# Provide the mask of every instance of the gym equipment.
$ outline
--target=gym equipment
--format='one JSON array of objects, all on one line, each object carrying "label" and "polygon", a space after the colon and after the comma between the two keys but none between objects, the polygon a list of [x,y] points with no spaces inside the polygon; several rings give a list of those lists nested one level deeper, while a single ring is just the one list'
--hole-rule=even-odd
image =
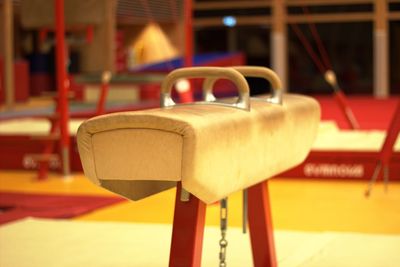
[{"label": "gym equipment", "polygon": [[[325,81],[332,87],[334,93],[335,99],[337,102],[352,129],[359,129],[360,127],[358,122],[352,110],[349,105],[346,97],[343,91],[340,87],[337,81],[335,72],[334,71],[327,52],[324,46],[320,37],[317,29],[314,23],[308,22],[308,26],[317,45],[318,50],[320,55],[320,58],[312,47],[311,43],[305,36],[297,24],[290,24],[291,28],[298,38],[302,44],[317,68],[324,77]],[[303,14],[309,14],[307,7],[303,7]]]},{"label": "gym equipment", "polygon": [[383,169],[383,176],[385,187],[385,191],[389,190],[388,189],[389,175],[389,164],[393,156],[394,148],[395,144],[400,132],[400,101],[399,101],[393,118],[389,128],[384,142],[378,157],[378,161],[365,194],[366,197],[369,197],[371,193],[373,184],[376,182],[380,173],[381,169]]},{"label": "gym equipment", "polygon": [[[39,142],[43,147],[41,153],[27,153],[24,157],[24,164],[32,168],[38,168],[38,180],[42,180],[47,178],[50,166],[53,169],[60,167],[60,159],[61,159],[57,145],[60,145],[61,140],[60,127],[60,106],[58,101],[57,101],[55,113],[45,118],[50,122],[50,129],[48,135],[30,135],[30,138],[34,141]],[[109,81],[111,77],[111,73],[107,71],[103,73],[102,78],[101,93],[100,98],[97,104],[96,111],[97,115],[103,114],[105,109],[105,102],[108,91]]]},{"label": "gym equipment", "polygon": [[[94,183],[131,200],[137,200],[176,186],[177,190],[170,257],[170,266],[200,266],[202,238],[204,225],[205,205],[223,199],[233,192],[248,188],[248,209],[249,226],[255,266],[276,266],[276,260],[268,198],[267,179],[302,162],[308,154],[317,131],[320,115],[319,104],[311,98],[297,95],[282,95],[277,87],[281,83],[272,71],[253,67],[228,68],[206,67],[194,67],[175,70],[168,75],[162,84],[161,95],[162,108],[142,111],[109,114],[89,119],[80,126],[77,136],[79,151],[85,175]],[[205,78],[204,85],[205,97],[211,92],[215,79],[229,79],[236,85],[239,92],[238,99],[224,99],[211,102],[207,101],[176,105],[171,97],[171,88],[178,80],[185,78]],[[256,98],[250,98],[248,85],[243,75],[260,77],[272,81],[273,95]]]},{"label": "gym equipment", "polygon": [[[292,177],[324,179],[359,179],[370,181],[372,176],[375,179],[380,179],[379,174],[374,174],[378,162],[384,160],[390,175],[390,180],[400,180],[400,140],[398,132],[396,132],[396,124],[399,116],[398,99],[377,100],[371,101],[367,99],[359,99],[353,102],[359,113],[364,111],[363,130],[342,130],[333,123],[326,122],[321,123],[317,138],[313,145],[311,153],[303,163],[281,175],[285,177]],[[327,101],[319,101],[325,109]],[[381,121],[376,121],[381,117]]]}]

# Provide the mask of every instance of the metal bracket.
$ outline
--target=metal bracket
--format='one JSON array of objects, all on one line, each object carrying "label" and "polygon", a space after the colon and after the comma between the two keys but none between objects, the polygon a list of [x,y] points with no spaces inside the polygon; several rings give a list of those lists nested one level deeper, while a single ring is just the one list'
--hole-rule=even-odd
[{"label": "metal bracket", "polygon": [[185,202],[191,201],[190,200],[190,193],[183,188],[182,187],[180,197],[180,201]]},{"label": "metal bracket", "polygon": [[[210,82],[210,78],[214,82],[219,79],[227,79],[232,81],[236,86],[238,90],[238,100],[233,104],[215,102],[215,98],[211,101],[206,101],[190,103],[190,105],[196,105],[203,104],[237,108],[249,111],[250,109],[250,98],[249,87],[245,78],[236,70],[232,68],[214,67],[193,67],[189,68],[185,68],[177,69],[168,74],[162,84],[160,102],[161,107],[174,107],[176,104],[171,97],[171,91],[172,87],[176,82],[177,80],[185,78],[205,78],[206,85]],[[184,103],[179,105],[185,105]]]},{"label": "metal bracket", "polygon": [[[282,104],[282,84],[280,79],[275,72],[268,68],[256,66],[236,66],[232,67],[229,67],[237,71],[241,74],[246,77],[251,77],[262,78],[270,82],[272,87],[272,92],[270,98],[259,98],[251,97],[252,100],[262,101],[274,104]],[[212,93],[214,85],[218,78],[211,77],[205,80],[203,86],[203,100],[210,102],[215,102],[216,98]]]}]

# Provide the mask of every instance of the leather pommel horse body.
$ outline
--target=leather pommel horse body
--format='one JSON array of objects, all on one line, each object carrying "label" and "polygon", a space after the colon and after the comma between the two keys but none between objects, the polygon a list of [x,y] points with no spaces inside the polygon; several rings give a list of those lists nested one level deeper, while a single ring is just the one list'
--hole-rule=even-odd
[{"label": "leather pommel horse body", "polygon": [[[138,200],[178,185],[169,266],[200,266],[205,210],[205,205],[222,199],[234,192],[248,188],[248,214],[254,266],[277,266],[276,260],[266,180],[302,162],[308,154],[317,132],[320,115],[319,105],[314,99],[300,95],[282,94],[280,81],[276,74],[267,68],[255,67],[234,67],[228,68],[206,67],[196,67],[175,70],[166,77],[161,88],[161,108],[148,110],[109,114],[89,119],[81,125],[77,134],[79,151],[85,175],[96,184],[132,200]],[[171,97],[171,91],[176,81],[188,78],[204,78],[203,87],[204,101],[185,104],[175,104]],[[239,98],[216,100],[212,93],[214,83],[220,79],[228,79],[238,87]],[[272,95],[250,98],[249,87],[244,76],[265,78],[272,84]]]}]

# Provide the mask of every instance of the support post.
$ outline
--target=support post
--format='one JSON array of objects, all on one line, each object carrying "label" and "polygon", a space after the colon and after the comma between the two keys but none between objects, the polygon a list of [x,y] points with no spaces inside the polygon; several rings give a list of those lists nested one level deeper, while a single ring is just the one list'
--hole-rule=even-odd
[{"label": "support post", "polygon": [[[192,0],[185,0],[184,3],[184,40],[184,67],[193,67],[193,14],[192,7],[193,9],[193,4]],[[178,92],[181,102],[186,103],[194,101],[193,92],[193,87],[191,82],[189,79],[189,89],[179,92]]]},{"label": "support post", "polygon": [[192,9],[193,5],[192,0],[185,0],[184,3],[184,39],[185,37],[184,65],[185,67],[189,67],[193,66],[193,26]]},{"label": "support post", "polygon": [[282,88],[285,92],[287,89],[287,72],[288,74],[287,65],[287,39],[286,8],[285,1],[281,0],[273,0],[272,12],[273,16],[272,21],[273,21],[271,35],[271,59],[272,69],[277,73],[280,78],[282,82]]},{"label": "support post", "polygon": [[3,24],[4,30],[4,71],[5,93],[5,103],[7,108],[9,109],[13,108],[15,100],[14,83],[14,70],[13,61],[14,55],[13,42],[14,38],[13,29],[13,0],[4,0],[3,2],[4,18]]},{"label": "support post", "polygon": [[[101,51],[104,55],[103,67],[102,71],[108,71],[115,72],[116,68],[115,64],[116,52],[115,44],[116,44],[115,40],[117,25],[116,18],[117,0],[108,0],[104,2],[106,14],[103,24],[104,29],[103,44],[100,48],[105,50]],[[94,31],[93,32],[93,40],[95,40]]]},{"label": "support post", "polygon": [[58,109],[60,122],[61,148],[61,152],[63,172],[64,177],[70,175],[70,164],[69,153],[70,141],[68,125],[69,115],[67,97],[69,82],[67,75],[66,57],[65,34],[64,9],[64,0],[55,0],[55,20],[56,42],[56,64],[57,72],[56,76],[57,80],[58,100]]},{"label": "support post", "polygon": [[389,166],[393,153],[395,144],[400,132],[400,100],[397,105],[396,109],[389,127],[387,131],[386,137],[383,144],[378,156],[377,164],[375,168],[372,176],[368,185],[368,186],[364,196],[369,197],[371,193],[373,185],[377,182],[382,169],[383,174],[384,186],[386,192],[388,188],[389,178]]},{"label": "support post", "polygon": [[272,219],[268,189],[268,181],[266,181],[253,186],[248,189],[248,215],[250,236],[253,256],[253,262],[255,267],[277,267],[277,262],[274,241]]},{"label": "support post", "polygon": [[109,84],[111,77],[111,72],[107,71],[104,71],[102,75],[101,82],[101,87],[99,99],[97,104],[96,115],[101,115],[105,113],[106,99],[108,94],[109,88]]},{"label": "support post", "polygon": [[177,186],[173,226],[172,238],[169,263],[169,267],[201,267],[201,262],[202,246],[205,222],[205,218],[206,204],[191,194],[189,201],[183,203],[180,199],[182,187],[180,181]]},{"label": "support post", "polygon": [[388,66],[389,52],[388,45],[389,47],[388,38],[388,5],[387,0],[375,0],[374,11],[374,37],[373,35],[374,43],[374,96],[379,97],[389,97],[389,83]]}]

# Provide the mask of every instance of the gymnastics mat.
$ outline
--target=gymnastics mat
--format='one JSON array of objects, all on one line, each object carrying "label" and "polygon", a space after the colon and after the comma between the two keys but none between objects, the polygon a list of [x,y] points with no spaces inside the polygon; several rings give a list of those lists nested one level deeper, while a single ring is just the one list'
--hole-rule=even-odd
[{"label": "gymnastics mat", "polygon": [[0,225],[6,223],[27,217],[50,218],[70,218],[85,214],[97,209],[123,201],[123,199],[118,197],[99,197],[79,195],[70,196],[64,195],[41,194],[37,194],[6,192],[0,192]]},{"label": "gymnastics mat", "polygon": [[[8,224],[0,227],[0,266],[5,267],[37,267],[41,266],[52,267],[93,266],[91,267],[118,266],[154,267],[166,266],[168,262],[171,233],[171,226],[163,224],[137,224],[106,222],[83,222],[59,220],[26,219],[17,222]],[[400,235],[386,235],[351,233],[335,232],[311,232],[275,231],[275,237],[277,248],[278,266],[283,267],[375,267],[379,266],[396,267],[400,261],[400,254],[397,250],[400,246]],[[240,228],[229,228],[227,234],[228,243],[227,252],[227,264],[232,267],[252,266],[252,262],[248,235],[242,234]],[[220,233],[218,227],[206,227],[203,245],[202,266],[218,266],[218,258]]]}]

